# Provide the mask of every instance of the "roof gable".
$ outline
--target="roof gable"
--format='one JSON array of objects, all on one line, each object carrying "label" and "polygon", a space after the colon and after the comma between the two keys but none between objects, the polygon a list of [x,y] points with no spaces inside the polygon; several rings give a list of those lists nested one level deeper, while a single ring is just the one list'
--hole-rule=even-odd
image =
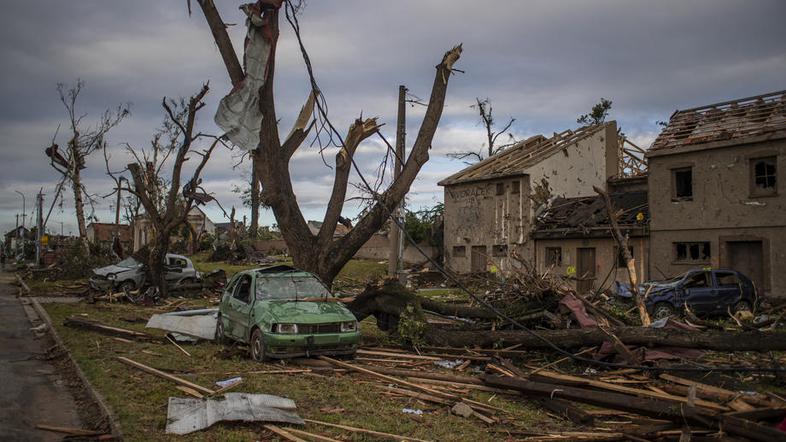
[{"label": "roof gable", "polygon": [[598,125],[586,126],[573,130],[567,130],[560,133],[555,133],[550,139],[540,135],[534,136],[515,144],[507,149],[480,162],[464,169],[439,182],[442,187],[461,183],[500,178],[525,174],[526,169],[550,157],[556,153],[576,145],[580,141],[594,134],[605,127],[611,122]]}]

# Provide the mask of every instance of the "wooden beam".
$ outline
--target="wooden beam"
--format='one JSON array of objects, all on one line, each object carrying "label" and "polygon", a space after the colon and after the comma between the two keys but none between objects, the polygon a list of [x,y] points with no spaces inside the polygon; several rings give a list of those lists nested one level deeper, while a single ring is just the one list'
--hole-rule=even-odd
[{"label": "wooden beam", "polygon": [[192,389],[206,395],[211,395],[215,394],[215,391],[164,372],[124,357],[117,357],[117,360],[125,364],[159,377]]}]

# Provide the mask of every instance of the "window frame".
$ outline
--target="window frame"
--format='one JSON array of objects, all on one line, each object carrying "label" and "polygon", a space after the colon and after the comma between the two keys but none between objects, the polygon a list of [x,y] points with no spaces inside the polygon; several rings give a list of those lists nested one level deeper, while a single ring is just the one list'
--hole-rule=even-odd
[{"label": "window frame", "polygon": [[[695,195],[694,190],[694,179],[693,166],[683,166],[681,167],[675,167],[670,170],[671,174],[671,187],[672,201],[678,202],[681,201],[692,201]],[[686,172],[690,172],[690,195],[682,195],[682,196],[678,194],[678,182],[677,175]]]},{"label": "window frame", "polygon": [[[711,263],[712,255],[712,245],[711,241],[677,241],[672,243],[672,264],[707,264]],[[699,258],[692,259],[690,250],[692,245],[698,245],[699,249]],[[679,256],[679,249],[680,245],[685,245],[685,258],[681,259]],[[701,258],[702,250],[706,244],[707,252],[706,259]]]},{"label": "window frame", "polygon": [[[563,261],[562,250],[562,246],[555,246],[551,247],[546,247],[544,252],[545,254],[544,258],[546,266],[551,266],[558,267],[562,266]],[[553,252],[556,251],[557,260],[552,260],[551,252]]]},{"label": "window frame", "polygon": [[[464,245],[454,245],[452,248],[452,252],[451,256],[455,258],[466,258],[466,251],[467,247]],[[459,252],[460,250],[460,253],[456,253]]]},{"label": "window frame", "polygon": [[[778,196],[778,155],[767,155],[765,156],[759,156],[749,159],[749,179],[750,197],[763,197]],[[756,173],[756,165],[760,162],[769,162],[769,160],[774,168],[774,173],[772,177],[774,181],[772,188],[764,188],[757,186],[756,182],[758,177]],[[765,171],[764,176],[766,180],[769,175]]]},{"label": "window frame", "polygon": [[497,196],[501,196],[505,195],[505,183],[503,182],[497,182],[496,185],[495,195]]},{"label": "window frame", "polygon": [[506,244],[497,244],[492,246],[492,257],[507,257],[508,255],[508,245]]},{"label": "window frame", "polygon": [[521,184],[520,180],[513,180],[511,183],[511,194],[520,194],[521,192]]},{"label": "window frame", "polygon": [[[243,303],[248,304],[253,300],[255,296],[255,292],[254,288],[255,282],[251,275],[245,274],[238,279],[233,290],[232,294],[232,298],[238,301]],[[242,299],[237,296],[242,282],[245,277],[250,281],[249,286],[248,295],[246,299]]]}]

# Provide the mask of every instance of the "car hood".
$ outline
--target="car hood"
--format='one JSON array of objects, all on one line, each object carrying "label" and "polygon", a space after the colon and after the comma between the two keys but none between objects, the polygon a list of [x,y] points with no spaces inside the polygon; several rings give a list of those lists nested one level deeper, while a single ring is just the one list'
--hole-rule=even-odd
[{"label": "car hood", "polygon": [[316,302],[298,301],[269,300],[258,302],[258,306],[269,313],[275,322],[292,323],[301,323],[310,324],[349,321],[355,320],[354,316],[348,309],[338,302]]},{"label": "car hood", "polygon": [[115,265],[110,265],[108,266],[99,268],[92,270],[96,275],[105,276],[109,274],[117,274],[130,271],[134,271],[139,268],[133,268],[123,267]]}]

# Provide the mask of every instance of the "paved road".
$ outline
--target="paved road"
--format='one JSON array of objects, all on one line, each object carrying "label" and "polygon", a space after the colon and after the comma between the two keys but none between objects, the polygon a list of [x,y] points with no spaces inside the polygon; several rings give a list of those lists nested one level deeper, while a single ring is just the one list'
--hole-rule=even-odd
[{"label": "paved road", "polygon": [[13,274],[2,272],[0,276],[0,441],[60,441],[64,435],[35,429],[35,424],[46,424],[59,426],[80,427],[80,421],[77,414],[75,401],[57,374],[56,369],[50,362],[36,358],[46,350],[48,341],[36,339],[31,329],[31,324],[16,294],[18,289],[9,283],[14,280]]}]

